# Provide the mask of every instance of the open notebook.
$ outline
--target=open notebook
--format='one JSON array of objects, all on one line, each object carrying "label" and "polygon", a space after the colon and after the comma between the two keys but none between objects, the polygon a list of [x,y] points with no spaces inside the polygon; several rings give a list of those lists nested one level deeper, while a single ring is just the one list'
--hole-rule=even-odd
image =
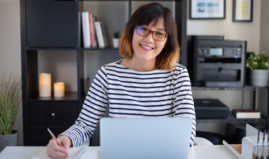
[{"label": "open notebook", "polygon": [[[85,156],[85,153],[81,151],[79,150],[84,150],[85,149],[86,151],[87,147],[71,147],[68,152],[69,156],[67,159],[86,159],[88,158],[86,154]],[[33,157],[32,159],[53,159],[49,157],[48,156],[46,150],[46,148],[45,148],[42,150]],[[76,155],[76,154],[80,153],[78,152],[80,151],[81,155]]]}]

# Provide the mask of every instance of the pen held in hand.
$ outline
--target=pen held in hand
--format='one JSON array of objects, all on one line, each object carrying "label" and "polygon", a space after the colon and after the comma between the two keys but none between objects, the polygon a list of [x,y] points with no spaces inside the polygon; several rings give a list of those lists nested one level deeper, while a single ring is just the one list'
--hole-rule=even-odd
[{"label": "pen held in hand", "polygon": [[[59,142],[55,136],[50,130],[51,129],[47,128],[48,131],[52,137],[52,138],[56,140],[57,144],[61,147],[63,147]],[[66,152],[64,153],[68,155],[68,153]]]}]

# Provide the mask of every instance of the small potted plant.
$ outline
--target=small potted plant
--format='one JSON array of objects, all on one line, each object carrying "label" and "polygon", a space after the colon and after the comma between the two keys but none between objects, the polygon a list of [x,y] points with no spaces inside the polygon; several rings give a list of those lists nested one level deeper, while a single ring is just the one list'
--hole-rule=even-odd
[{"label": "small potted plant", "polygon": [[114,36],[113,41],[113,46],[114,48],[118,48],[119,46],[119,36],[120,32],[118,31],[116,31],[115,33],[114,31],[113,38]]},{"label": "small potted plant", "polygon": [[16,78],[12,75],[8,78],[5,76],[0,77],[0,152],[7,146],[17,146],[18,144],[18,133],[14,128],[13,130],[17,115],[20,110],[22,97],[21,96],[22,92],[21,91],[21,80]]},{"label": "small potted plant", "polygon": [[267,86],[269,73],[269,56],[265,55],[265,53],[264,51],[259,54],[255,55],[255,54],[250,55],[246,62],[246,66],[251,69],[250,72],[250,82],[252,86],[259,87],[263,87]]}]

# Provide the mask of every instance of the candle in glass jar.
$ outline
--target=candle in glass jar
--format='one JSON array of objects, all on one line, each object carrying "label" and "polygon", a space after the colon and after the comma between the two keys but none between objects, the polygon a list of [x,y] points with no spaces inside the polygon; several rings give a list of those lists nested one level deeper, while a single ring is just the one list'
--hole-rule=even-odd
[{"label": "candle in glass jar", "polygon": [[57,82],[55,83],[54,84],[54,97],[63,97],[65,93],[65,86],[63,82]]},{"label": "candle in glass jar", "polygon": [[50,97],[51,95],[51,74],[47,73],[43,73],[39,74],[39,96],[42,97]]}]

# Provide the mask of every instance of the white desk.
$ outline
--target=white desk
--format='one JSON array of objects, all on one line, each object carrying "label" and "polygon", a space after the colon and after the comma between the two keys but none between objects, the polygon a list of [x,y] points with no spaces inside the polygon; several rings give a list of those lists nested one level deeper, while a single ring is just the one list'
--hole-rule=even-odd
[{"label": "white desk", "polygon": [[[217,145],[219,146],[194,146],[194,147],[190,149],[189,159],[237,159],[227,148],[222,145]],[[0,159],[31,159],[34,155],[46,147],[33,147],[13,146],[9,146],[4,149],[0,155]],[[100,159],[100,147],[88,147],[88,150],[86,151],[84,155],[88,155],[90,159]]]}]

